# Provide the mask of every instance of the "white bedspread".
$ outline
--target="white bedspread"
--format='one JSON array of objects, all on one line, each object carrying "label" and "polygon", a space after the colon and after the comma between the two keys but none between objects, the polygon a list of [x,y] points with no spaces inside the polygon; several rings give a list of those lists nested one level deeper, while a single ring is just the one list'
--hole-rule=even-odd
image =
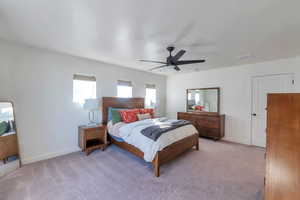
[{"label": "white bedspread", "polygon": [[108,130],[109,134],[119,138],[121,138],[120,134],[119,133],[119,129],[127,123],[121,122],[119,122],[115,124],[112,123],[112,121],[109,121],[107,125]]},{"label": "white bedspread", "polygon": [[156,119],[149,119],[135,122],[131,123],[125,124],[119,127],[119,135],[128,143],[136,147],[141,150],[144,154],[144,161],[151,162],[154,158],[157,152],[163,149],[169,145],[188,136],[195,134],[197,131],[193,125],[186,125],[163,134],[155,141],[143,135],[141,132],[144,128],[155,125],[161,124],[167,122],[169,123],[176,120],[168,120],[160,123],[161,117]]}]

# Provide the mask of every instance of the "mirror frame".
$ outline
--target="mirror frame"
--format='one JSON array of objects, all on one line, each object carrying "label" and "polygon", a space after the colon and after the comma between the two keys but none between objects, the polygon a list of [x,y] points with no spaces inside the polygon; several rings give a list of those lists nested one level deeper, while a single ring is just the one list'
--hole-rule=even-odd
[{"label": "mirror frame", "polygon": [[17,157],[18,155],[19,163],[19,169],[22,165],[22,163],[20,153],[20,149],[19,138],[17,124],[16,120],[15,109],[14,102],[11,100],[4,99],[0,98],[0,103],[11,103],[11,104],[13,108],[13,113],[15,124],[15,132],[17,133],[15,133],[17,137],[18,154]]},{"label": "mirror frame", "polygon": [[186,112],[196,112],[194,111],[189,111],[188,108],[188,94],[189,90],[213,90],[211,89],[217,90],[217,99],[218,97],[217,106],[217,112],[202,112],[204,113],[199,112],[199,114],[220,114],[220,87],[212,87],[210,88],[196,88],[186,89]]}]

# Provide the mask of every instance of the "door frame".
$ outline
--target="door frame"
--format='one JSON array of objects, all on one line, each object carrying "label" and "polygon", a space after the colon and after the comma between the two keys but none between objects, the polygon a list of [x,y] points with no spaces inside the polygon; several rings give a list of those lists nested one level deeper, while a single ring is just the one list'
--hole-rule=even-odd
[{"label": "door frame", "polygon": [[294,90],[290,92],[294,92],[295,82],[295,73],[292,72],[288,73],[277,73],[271,74],[255,75],[251,76],[251,92],[250,99],[251,97],[250,101],[251,103],[250,114],[249,112],[250,116],[250,145],[254,147],[252,139],[253,133],[252,121],[253,117],[252,118],[253,106],[253,94],[254,90],[253,85],[254,78],[269,77],[271,76],[290,75],[294,78],[291,79],[293,79],[293,83],[292,90]]}]

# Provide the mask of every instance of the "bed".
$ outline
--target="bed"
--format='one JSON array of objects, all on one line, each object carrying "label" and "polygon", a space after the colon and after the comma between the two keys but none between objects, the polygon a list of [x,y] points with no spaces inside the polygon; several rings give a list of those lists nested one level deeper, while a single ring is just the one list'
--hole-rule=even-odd
[{"label": "bed", "polygon": [[[156,152],[153,158],[151,162],[153,166],[155,176],[158,177],[160,176],[160,166],[165,163],[169,161],[174,159],[184,152],[194,147],[197,151],[199,148],[198,140],[199,138],[195,128],[195,132],[194,133],[190,133],[186,136],[184,136],[188,133],[183,133],[181,138],[175,141]],[[129,108],[127,109],[136,108],[144,108],[144,98],[125,98],[107,97],[103,97],[102,102],[103,124],[108,124],[108,112],[109,108]],[[144,152],[133,143],[129,143],[119,137],[109,134],[109,138],[111,143],[143,159],[144,159]],[[148,157],[149,160],[152,157]],[[128,126],[133,126],[133,124]]]}]

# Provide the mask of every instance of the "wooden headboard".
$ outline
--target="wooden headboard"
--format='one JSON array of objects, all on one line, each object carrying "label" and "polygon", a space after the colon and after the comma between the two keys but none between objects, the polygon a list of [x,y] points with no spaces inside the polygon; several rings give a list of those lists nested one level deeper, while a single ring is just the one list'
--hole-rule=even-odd
[{"label": "wooden headboard", "polygon": [[144,98],[127,98],[109,97],[103,97],[102,100],[102,122],[103,124],[107,124],[108,118],[108,109],[109,107],[118,108],[144,108]]}]

